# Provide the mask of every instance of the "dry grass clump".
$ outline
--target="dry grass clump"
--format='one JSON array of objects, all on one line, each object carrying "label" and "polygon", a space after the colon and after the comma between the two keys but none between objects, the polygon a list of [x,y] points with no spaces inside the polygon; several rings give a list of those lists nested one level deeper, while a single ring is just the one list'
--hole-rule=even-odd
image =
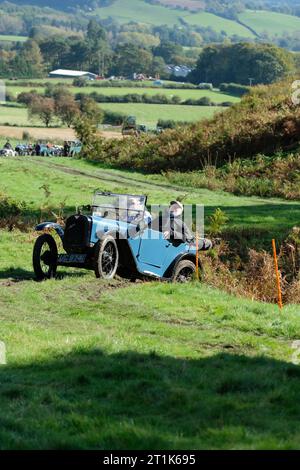
[{"label": "dry grass clump", "polygon": [[[249,261],[245,267],[244,277],[242,282],[246,296],[266,302],[275,303],[277,300],[276,275],[274,267],[274,261],[271,255],[265,252],[258,252],[252,249],[249,252]],[[281,274],[281,284],[283,288],[286,282]]]},{"label": "dry grass clump", "polygon": [[[203,257],[203,265],[205,282],[212,286],[224,290],[229,293],[259,301],[271,303],[277,303],[278,297],[276,279],[273,256],[265,251],[257,251],[253,249],[248,250],[248,254],[247,259],[242,259],[229,248],[229,243],[221,240],[221,243]],[[283,299],[285,303],[300,303],[300,228],[294,228],[289,236],[280,249],[279,260],[281,284],[283,295]]]},{"label": "dry grass clump", "polygon": [[285,302],[289,304],[300,304],[300,279],[296,280],[291,284],[289,286],[286,290],[284,297]]},{"label": "dry grass clump", "polygon": [[273,303],[277,301],[276,278],[274,268],[274,263],[271,255],[265,252],[258,252],[254,250],[249,250],[249,261],[242,263],[237,269],[232,269],[229,261],[223,261],[222,257],[224,253],[220,256],[219,247],[218,252],[213,255],[206,255],[203,260],[205,282],[214,287],[225,290],[227,292],[235,295],[265,302]]}]

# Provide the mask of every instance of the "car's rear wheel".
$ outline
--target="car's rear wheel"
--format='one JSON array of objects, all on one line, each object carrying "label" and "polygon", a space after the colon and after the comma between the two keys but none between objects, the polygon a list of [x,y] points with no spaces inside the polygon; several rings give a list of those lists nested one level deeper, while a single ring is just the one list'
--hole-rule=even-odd
[{"label": "car's rear wheel", "polygon": [[36,241],[33,252],[33,266],[36,277],[39,281],[55,277],[57,269],[57,264],[58,254],[56,242],[52,236],[48,234],[44,234],[39,237]]},{"label": "car's rear wheel", "polygon": [[191,281],[194,277],[195,275],[196,267],[194,263],[192,261],[188,260],[181,260],[176,266],[173,273],[173,277],[172,278],[173,282],[184,283]]},{"label": "car's rear wheel", "polygon": [[96,245],[95,252],[95,274],[97,278],[107,279],[113,279],[116,275],[119,263],[119,253],[116,241],[112,236],[107,236]]}]

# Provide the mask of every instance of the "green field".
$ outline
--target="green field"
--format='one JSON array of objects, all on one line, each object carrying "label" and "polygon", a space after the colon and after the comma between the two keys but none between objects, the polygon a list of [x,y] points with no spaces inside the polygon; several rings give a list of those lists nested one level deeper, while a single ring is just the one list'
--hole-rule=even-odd
[{"label": "green field", "polygon": [[248,26],[255,30],[258,34],[265,33],[265,32],[272,36],[278,35],[282,35],[285,33],[298,32],[300,29],[300,19],[299,17],[268,11],[253,11],[249,10],[239,15],[239,19]]},{"label": "green field", "polygon": [[[39,78],[21,79],[6,79],[5,81],[7,86],[13,86],[24,83],[32,83],[37,85],[44,86],[50,82],[50,83],[57,84],[63,84],[72,85],[73,81],[73,79],[65,78],[54,78],[47,77],[43,78]],[[28,89],[28,86],[24,88]]]},{"label": "green field", "polygon": [[194,13],[167,8],[159,5],[151,5],[142,0],[117,0],[112,5],[95,10],[95,14],[101,18],[105,18],[112,17],[119,22],[124,23],[132,21],[154,25],[161,25],[165,24],[169,26],[177,25],[181,24],[180,20],[182,19],[189,24],[206,27],[210,27],[219,32],[224,31],[230,36],[237,34],[243,37],[252,37],[252,33],[246,28],[240,25],[234,21],[228,20],[206,12]]},{"label": "green field", "polygon": [[[300,407],[298,398],[300,369],[291,362],[295,357],[293,343],[300,335],[299,306],[288,306],[281,315],[276,306],[238,299],[198,283],[183,285],[148,283],[131,284],[120,280],[105,283],[95,279],[93,273],[77,270],[60,270],[58,279],[38,284],[32,280],[31,256],[34,238],[30,232],[0,230],[0,340],[5,342],[7,353],[7,366],[1,366],[0,449],[300,449],[299,419]],[[41,206],[57,210],[62,201],[71,212],[76,204],[89,203],[93,189],[148,193],[150,202],[166,202],[182,193],[187,193],[187,202],[204,203],[209,213],[221,205],[231,217],[231,224],[256,228],[261,225],[270,227],[270,238],[276,230],[291,227],[300,219],[300,204],[256,198],[239,198],[228,194],[190,188],[172,188],[163,176],[153,176],[102,168],[82,161],[25,158],[0,160],[0,189],[11,196],[28,202],[27,217],[46,217],[45,213],[40,215]],[[79,170],[80,174],[66,173],[66,167]],[[47,185],[50,196],[46,198],[42,185]]]},{"label": "green field", "polygon": [[24,36],[6,35],[4,35],[0,34],[0,42],[4,41],[5,42],[25,42],[28,38]]},{"label": "green field", "polygon": [[193,99],[199,99],[205,97],[210,98],[212,102],[221,103],[226,101],[230,101],[235,103],[241,100],[237,97],[217,91],[190,89],[178,89],[156,88],[125,88],[108,87],[98,88],[92,86],[83,88],[73,87],[70,90],[75,93],[90,93],[95,92],[107,96],[122,96],[128,94],[134,94],[154,96],[158,94],[167,96],[169,98],[176,96],[180,97],[182,100]]},{"label": "green field", "polygon": [[[205,97],[210,98],[212,102],[221,103],[227,101],[235,103],[240,101],[240,98],[217,91],[190,89],[178,89],[160,88],[122,87],[97,87],[93,86],[81,87],[70,87],[69,90],[73,93],[84,93],[88,94],[92,93],[96,93],[100,95],[111,96],[122,96],[128,94],[134,94],[154,96],[158,94],[167,96],[169,98],[176,96],[180,97],[182,100],[193,99],[199,99]],[[12,96],[16,97],[23,92],[29,91],[33,88],[40,93],[44,92],[45,88],[40,86],[33,87],[15,86],[9,86],[9,82],[7,85],[7,90]],[[63,81],[58,83],[64,83]]]},{"label": "green field", "polygon": [[213,117],[214,114],[227,108],[217,107],[174,105],[134,104],[103,103],[99,104],[102,109],[121,113],[125,115],[135,115],[139,124],[144,124],[148,126],[155,127],[157,123],[158,119],[188,122],[193,122]]},{"label": "green field", "polygon": [[0,105],[0,125],[7,125],[23,127],[28,126],[44,126],[39,119],[35,117],[29,120],[28,115],[27,108],[23,108],[18,106],[13,106],[9,107]]},{"label": "green field", "polygon": [[[102,109],[115,112],[119,112],[125,115],[135,115],[139,123],[154,127],[156,126],[158,119],[171,119],[177,121],[184,121],[191,122],[212,117],[216,112],[220,112],[225,108],[219,107],[193,106],[177,105],[163,105],[141,104],[129,104],[107,103],[102,103],[99,105]],[[20,127],[31,126],[42,126],[41,122],[38,118],[28,119],[27,109],[19,107],[8,107],[0,105],[0,125],[12,125]],[[57,123],[52,125],[59,125],[58,121]]]},{"label": "green field", "polygon": [[251,38],[255,36],[248,29],[234,21],[230,20],[205,12],[198,12],[200,13],[191,14],[184,17],[184,21],[188,23],[189,25],[205,27],[211,27],[214,31],[219,32],[225,31],[229,36],[236,35],[246,38]]},{"label": "green field", "polygon": [[[10,125],[23,126],[32,125],[32,121],[28,121],[28,116],[27,109],[19,107],[8,107],[0,105],[0,125],[4,125],[8,124]],[[35,119],[35,124],[39,121]]]},{"label": "green field", "polygon": [[126,23],[132,21],[154,25],[166,24],[170,26],[177,24],[179,24],[179,19],[182,15],[178,11],[166,8],[159,5],[151,5],[141,0],[117,0],[112,5],[96,9],[94,14],[102,18],[112,17],[119,22]]},{"label": "green field", "polygon": [[[157,123],[158,119],[192,122],[212,117],[217,112],[219,112],[226,108],[218,107],[174,105],[140,104],[134,103],[102,103],[98,105],[103,109],[121,113],[125,115],[135,115],[139,123],[142,123],[151,127],[155,127]],[[146,94],[150,96],[158,94],[162,94],[170,98],[173,96],[179,96],[182,100],[193,99],[199,99],[203,97],[208,97],[213,102],[220,103],[228,101],[235,103],[240,102],[239,98],[217,91],[190,89],[145,88],[137,87],[106,87],[100,88],[92,85],[83,88],[77,87],[70,87],[69,90],[74,93],[85,93],[89,94],[94,92],[108,96],[122,96],[128,94]],[[0,107],[0,125],[8,123],[19,126],[32,125],[40,125],[39,119],[35,119],[29,122],[26,108],[14,107]],[[7,90],[9,94],[16,98],[20,93],[34,89],[41,94],[44,93],[45,87],[41,86],[42,81],[34,81],[38,85],[34,87],[27,87],[23,85],[11,85],[7,81]]]}]

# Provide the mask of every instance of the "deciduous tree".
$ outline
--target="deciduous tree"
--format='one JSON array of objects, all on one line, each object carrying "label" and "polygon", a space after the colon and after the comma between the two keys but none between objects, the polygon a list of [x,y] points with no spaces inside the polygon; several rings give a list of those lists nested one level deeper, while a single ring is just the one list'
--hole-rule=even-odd
[{"label": "deciduous tree", "polygon": [[44,123],[47,128],[53,120],[55,116],[55,104],[54,99],[40,96],[34,96],[28,105],[28,112],[30,117],[38,116],[43,123]]}]

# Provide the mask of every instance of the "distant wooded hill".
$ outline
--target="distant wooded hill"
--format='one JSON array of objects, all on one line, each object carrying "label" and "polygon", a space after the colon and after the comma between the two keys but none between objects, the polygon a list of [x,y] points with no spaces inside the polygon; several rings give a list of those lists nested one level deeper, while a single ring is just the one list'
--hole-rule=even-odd
[{"label": "distant wooded hill", "polygon": [[[276,11],[283,13],[295,15],[300,15],[300,0],[285,0],[283,3],[282,0],[138,0],[142,3],[146,3],[154,5],[160,5],[164,7],[173,8],[192,11],[192,12],[203,11],[218,13],[225,16],[231,16],[240,12],[245,9],[255,10],[260,9]],[[87,9],[106,8],[116,3],[116,0],[75,0],[77,1],[69,0],[13,0],[11,3],[22,5],[33,5],[43,7],[48,7],[60,10],[66,10],[80,8]],[[122,0],[125,6],[132,0]],[[1,3],[8,3],[2,1]]]}]

